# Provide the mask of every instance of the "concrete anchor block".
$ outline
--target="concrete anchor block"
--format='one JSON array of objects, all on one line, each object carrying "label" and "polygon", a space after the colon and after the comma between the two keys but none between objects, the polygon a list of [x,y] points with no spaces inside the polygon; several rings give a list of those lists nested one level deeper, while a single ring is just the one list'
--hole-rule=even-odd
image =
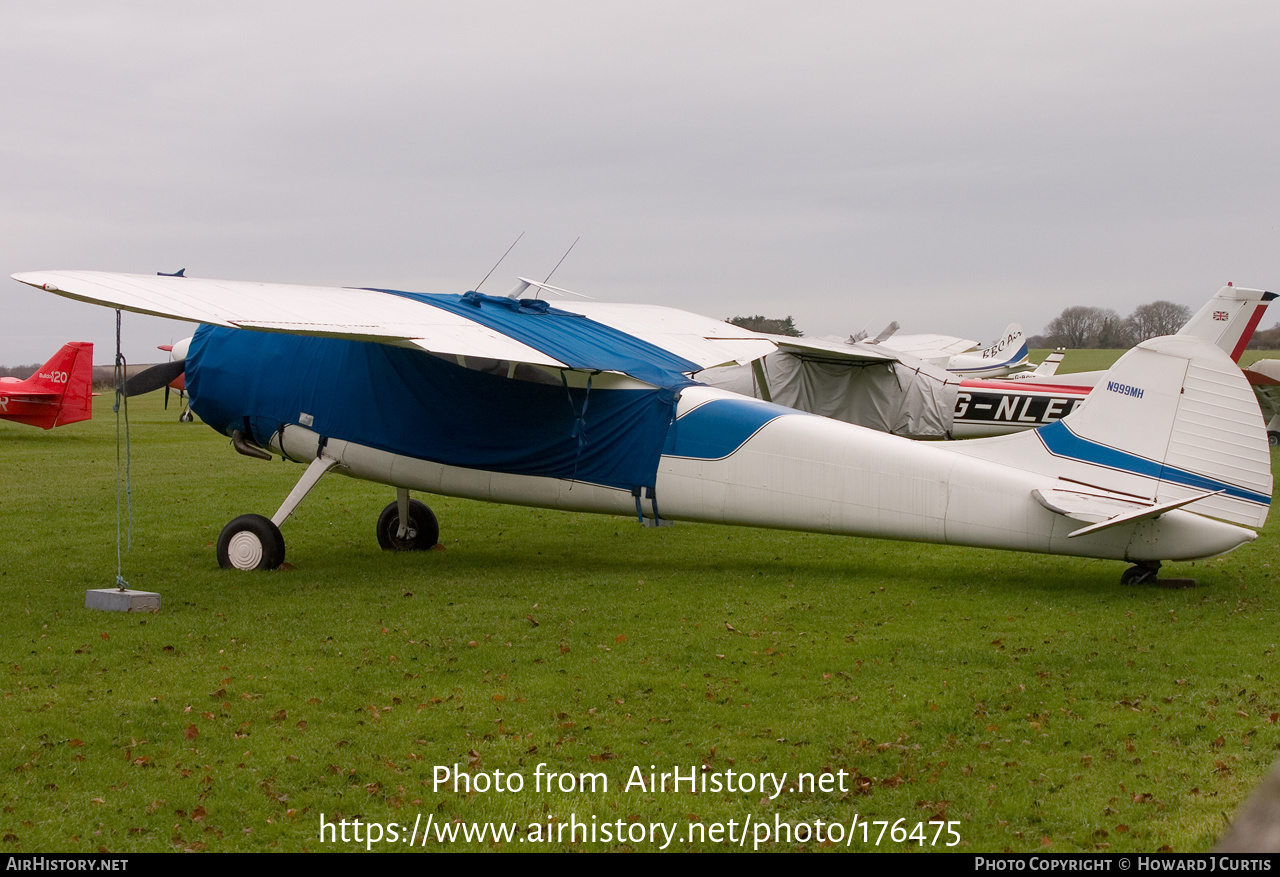
[{"label": "concrete anchor block", "polygon": [[86,591],[85,608],[107,611],[132,612],[159,612],[161,605],[161,596],[157,593],[127,589],[107,588]]}]

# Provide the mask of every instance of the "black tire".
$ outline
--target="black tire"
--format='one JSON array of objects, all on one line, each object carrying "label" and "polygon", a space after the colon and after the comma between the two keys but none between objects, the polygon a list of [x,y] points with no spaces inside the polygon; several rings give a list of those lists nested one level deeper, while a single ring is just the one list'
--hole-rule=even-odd
[{"label": "black tire", "polygon": [[1155,582],[1158,577],[1158,566],[1154,568],[1142,565],[1136,565],[1127,569],[1122,573],[1121,580],[1121,585],[1135,585]]},{"label": "black tire", "polygon": [[398,502],[393,502],[386,506],[380,515],[377,524],[377,537],[380,547],[384,550],[406,551],[415,550],[428,550],[436,545],[439,535],[439,525],[436,517],[430,508],[420,501],[410,499],[409,504],[409,532],[404,540],[396,536],[400,523]]},{"label": "black tire", "polygon": [[224,527],[217,542],[217,556],[220,567],[227,569],[252,570],[274,570],[284,562],[285,544],[279,528],[270,520],[260,515],[250,514],[238,517]]},{"label": "black tire", "polygon": [[1280,432],[1274,431],[1268,431],[1269,446],[1275,446],[1280,445]]}]

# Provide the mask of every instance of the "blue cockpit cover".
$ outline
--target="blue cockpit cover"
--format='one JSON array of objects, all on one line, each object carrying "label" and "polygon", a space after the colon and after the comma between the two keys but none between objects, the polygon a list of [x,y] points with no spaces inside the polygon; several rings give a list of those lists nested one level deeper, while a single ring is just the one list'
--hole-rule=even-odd
[{"label": "blue cockpit cover", "polygon": [[662,348],[581,315],[551,307],[547,302],[535,299],[516,300],[486,295],[473,291],[460,295],[428,294],[382,289],[374,290],[407,298],[444,309],[486,326],[538,350],[575,369],[616,371],[658,386],[675,388],[696,383],[686,376],[703,368]]},{"label": "blue cockpit cover", "polygon": [[630,390],[573,388],[511,379],[464,368],[424,352],[376,343],[240,330],[201,325],[190,346],[186,372],[193,410],[208,424],[226,435],[234,429],[247,430],[263,446],[282,425],[297,424],[304,413],[314,418],[309,428],[325,436],[448,465],[519,474],[569,479],[626,489],[653,485],[667,429],[672,420],[679,389],[669,386]]}]

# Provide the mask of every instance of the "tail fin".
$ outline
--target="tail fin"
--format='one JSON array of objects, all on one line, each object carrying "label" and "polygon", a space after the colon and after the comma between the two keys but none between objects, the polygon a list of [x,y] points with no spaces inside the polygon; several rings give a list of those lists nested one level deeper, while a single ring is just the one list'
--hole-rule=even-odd
[{"label": "tail fin", "polygon": [[1197,313],[1179,330],[1178,335],[1191,335],[1205,339],[1216,345],[1237,362],[1251,339],[1269,303],[1276,297],[1276,293],[1236,287],[1229,284],[1217,292],[1201,310]]},{"label": "tail fin", "polygon": [[1046,357],[1036,368],[1031,374],[1036,378],[1054,376],[1064,358],[1065,352],[1062,348],[1058,348],[1046,356]]},{"label": "tail fin", "polygon": [[1028,349],[1023,329],[1017,322],[1009,324],[999,338],[990,345],[979,350],[962,353],[952,356],[946,367],[950,372],[971,377],[995,377],[1028,365]]},{"label": "tail fin", "polygon": [[64,381],[62,398],[56,426],[92,419],[93,345],[89,342],[68,342],[32,379],[40,378],[47,374],[46,369],[57,368],[60,379]]},{"label": "tail fin", "polygon": [[30,424],[46,429],[90,419],[92,415],[92,342],[68,342],[26,381],[12,381],[0,386],[0,391],[6,394],[7,405],[4,419]]},{"label": "tail fin", "polygon": [[1073,485],[1119,493],[1156,506],[1193,500],[1187,510],[1256,528],[1265,522],[1273,488],[1267,437],[1256,398],[1238,367],[1214,345],[1190,334],[1150,339],[1128,352],[1108,371],[1084,403],[1062,420],[1035,431],[1007,437],[961,443],[956,450],[1057,477]]}]

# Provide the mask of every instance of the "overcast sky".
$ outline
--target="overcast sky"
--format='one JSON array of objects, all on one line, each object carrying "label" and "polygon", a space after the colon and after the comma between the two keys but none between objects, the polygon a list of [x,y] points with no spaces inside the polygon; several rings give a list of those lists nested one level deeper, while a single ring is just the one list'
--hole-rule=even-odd
[{"label": "overcast sky", "polygon": [[[0,190],[0,364],[42,362],[63,340],[93,340],[99,364],[113,356],[113,313],[39,292],[7,279],[14,271],[73,268],[143,273],[178,270],[206,277],[463,292],[474,287],[521,231],[526,235],[482,290],[505,295],[519,274],[543,278],[578,235],[582,239],[551,282],[605,300],[670,304],[723,319],[736,314],[792,315],[807,335],[843,335],[898,319],[905,332],[943,332],[988,341],[1015,319],[1034,334],[1066,306],[1086,303],[1128,314],[1136,305],[1163,298],[1197,308],[1222,284],[1280,289],[1280,4],[1265,2],[652,2],[89,3],[53,2],[0,6],[4,186]],[[161,358],[153,346],[190,334],[179,324],[125,315],[125,354],[136,363]]]}]

